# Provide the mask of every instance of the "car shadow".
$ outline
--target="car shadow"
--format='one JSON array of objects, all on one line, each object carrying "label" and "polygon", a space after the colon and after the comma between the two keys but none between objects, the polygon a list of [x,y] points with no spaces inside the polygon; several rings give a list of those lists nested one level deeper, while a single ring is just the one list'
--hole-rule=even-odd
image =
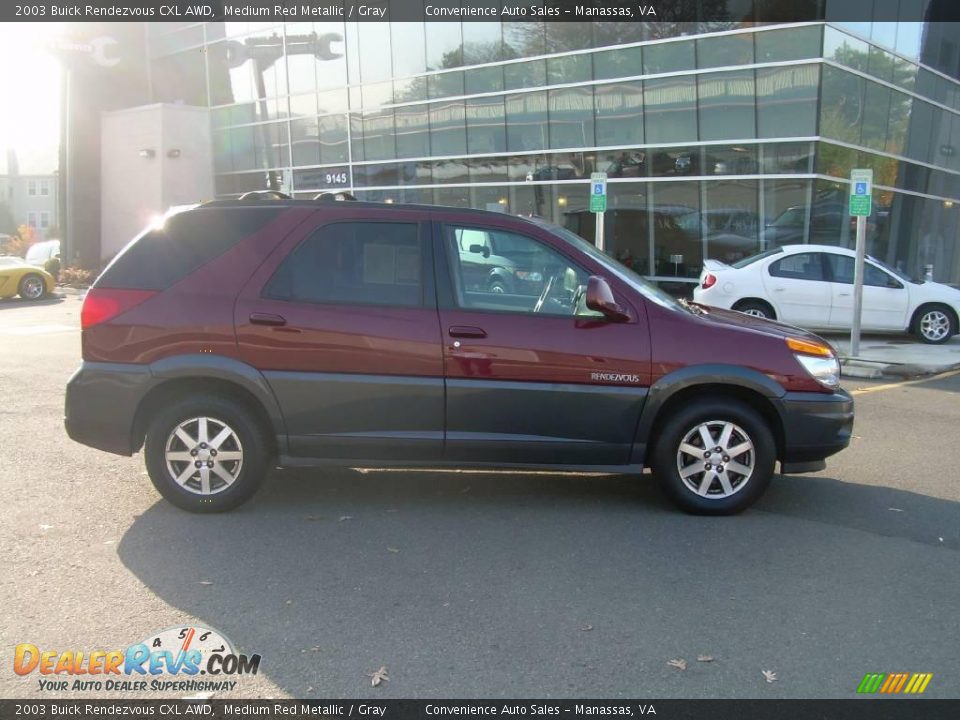
[{"label": "car shadow", "polygon": [[[263,655],[262,673],[294,697],[523,697],[616,696],[631,692],[662,697],[744,695],[728,675],[703,676],[691,690],[664,661],[699,648],[754,653],[759,663],[769,649],[760,638],[805,635],[824,625],[822,600],[844,588],[845,605],[832,608],[825,641],[840,660],[847,650],[834,629],[839,621],[853,634],[864,621],[897,623],[899,609],[914,601],[909,580],[892,586],[873,568],[914,567],[917,553],[959,548],[957,503],[886,488],[847,484],[831,478],[778,478],[757,507],[732,518],[693,517],[677,512],[663,500],[649,477],[406,471],[373,472],[277,470],[254,500],[234,513],[192,516],[159,500],[131,524],[117,549],[122,563],[162,601],[225,633],[243,652]],[[812,663],[780,696],[847,694],[848,678]],[[369,672],[387,665],[392,680],[379,690],[370,687]],[[707,613],[708,597],[722,606]]]},{"label": "car shadow", "polygon": [[18,307],[34,307],[51,305],[55,305],[61,303],[65,300],[65,296],[55,294],[40,300],[25,300],[19,297],[9,298],[4,298],[0,299],[0,310]]}]

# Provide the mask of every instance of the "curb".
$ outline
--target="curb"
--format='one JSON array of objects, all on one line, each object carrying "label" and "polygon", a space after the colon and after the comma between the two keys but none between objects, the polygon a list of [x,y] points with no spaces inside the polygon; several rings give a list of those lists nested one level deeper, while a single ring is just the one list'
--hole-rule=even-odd
[{"label": "curb", "polygon": [[954,370],[960,369],[960,362],[946,365],[922,365],[902,363],[891,363],[883,361],[874,361],[863,358],[853,358],[847,357],[840,359],[842,376],[851,378],[864,379],[880,379],[885,378],[907,380],[936,375]]}]

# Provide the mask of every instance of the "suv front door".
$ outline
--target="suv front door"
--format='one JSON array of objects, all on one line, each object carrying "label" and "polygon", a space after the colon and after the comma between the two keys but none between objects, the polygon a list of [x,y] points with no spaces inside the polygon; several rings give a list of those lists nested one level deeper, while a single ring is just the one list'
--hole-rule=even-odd
[{"label": "suv front door", "polygon": [[[435,248],[446,387],[446,436],[445,457],[448,461],[582,465],[622,465],[629,462],[637,424],[650,381],[650,343],[645,311],[618,296],[620,304],[630,308],[630,322],[614,323],[585,308],[583,293],[591,271],[564,253],[538,231],[451,220],[435,224]],[[483,231],[490,232],[515,254],[508,293],[468,284],[457,238]]]},{"label": "suv front door", "polygon": [[422,214],[397,209],[377,212],[366,208],[360,218],[347,205],[323,212],[324,223],[307,234],[288,239],[256,272],[238,298],[234,315],[240,358],[262,372],[279,402],[285,421],[291,456],[369,460],[439,460],[443,452],[443,372],[429,225],[420,221]]}]

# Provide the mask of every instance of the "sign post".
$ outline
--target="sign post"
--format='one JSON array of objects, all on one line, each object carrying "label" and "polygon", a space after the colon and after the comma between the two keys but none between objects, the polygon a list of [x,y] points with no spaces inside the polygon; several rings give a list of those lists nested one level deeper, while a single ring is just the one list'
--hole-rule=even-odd
[{"label": "sign post", "polygon": [[595,246],[601,251],[605,251],[604,232],[604,215],[607,204],[607,196],[606,191],[607,181],[607,177],[606,173],[601,172],[591,173],[591,189],[589,210],[596,214]]},{"label": "sign post", "polygon": [[857,357],[859,353],[862,307],[865,249],[866,218],[872,213],[872,193],[873,171],[869,169],[852,169],[850,178],[851,184],[849,202],[849,214],[856,218],[856,252],[854,276],[853,318],[852,323],[850,353],[851,357]]}]

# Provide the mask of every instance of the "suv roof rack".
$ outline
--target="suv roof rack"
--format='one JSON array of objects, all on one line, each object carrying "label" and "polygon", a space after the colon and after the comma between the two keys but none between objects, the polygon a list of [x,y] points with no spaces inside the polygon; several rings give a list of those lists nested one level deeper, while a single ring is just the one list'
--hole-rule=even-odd
[{"label": "suv roof rack", "polygon": [[357,199],[352,193],[344,191],[329,191],[320,193],[314,196],[313,200],[322,202],[337,201],[357,201]]},{"label": "suv roof rack", "polygon": [[243,194],[238,198],[239,200],[262,199],[276,199],[289,200],[293,199],[292,196],[277,190],[259,190],[257,191],[250,191]]}]

